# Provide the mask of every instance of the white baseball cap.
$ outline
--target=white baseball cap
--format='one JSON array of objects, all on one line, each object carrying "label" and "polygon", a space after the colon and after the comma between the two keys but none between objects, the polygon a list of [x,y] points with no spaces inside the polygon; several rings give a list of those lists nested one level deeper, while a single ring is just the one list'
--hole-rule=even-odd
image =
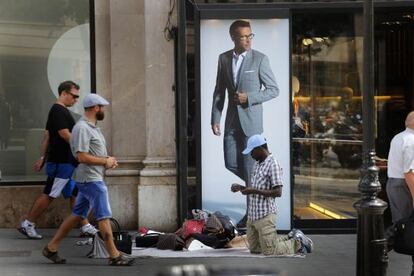
[{"label": "white baseball cap", "polygon": [[242,153],[245,155],[249,154],[253,149],[259,146],[263,145],[267,143],[265,138],[263,135],[257,134],[250,137],[247,142],[247,147],[244,149]]},{"label": "white baseball cap", "polygon": [[109,105],[109,102],[105,99],[97,94],[93,93],[89,94],[83,99],[83,107],[86,108],[98,105],[104,106]]}]

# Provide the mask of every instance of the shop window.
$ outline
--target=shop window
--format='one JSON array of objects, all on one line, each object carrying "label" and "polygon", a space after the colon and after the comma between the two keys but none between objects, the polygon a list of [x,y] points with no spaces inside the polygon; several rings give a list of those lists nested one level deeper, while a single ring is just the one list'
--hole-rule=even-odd
[{"label": "shop window", "polygon": [[[363,64],[362,13],[324,14],[316,15],[311,13],[302,14],[296,13],[293,17],[292,44],[293,48],[292,65],[293,112],[292,129],[292,141],[294,184],[294,219],[351,219],[357,216],[352,204],[361,197],[358,187],[362,157],[362,68]],[[414,13],[410,7],[404,11],[388,8],[375,10],[375,99],[373,108],[375,115],[374,137],[376,144],[377,163],[381,169],[379,175],[382,189],[378,196],[386,201],[386,161],[392,136],[405,129],[404,122],[406,116],[413,108],[414,70],[413,61]],[[385,221],[389,220],[389,210],[385,214]]]},{"label": "shop window", "polygon": [[362,14],[348,13],[342,13],[316,14],[308,12],[304,14],[295,13],[293,17],[292,44],[293,49],[292,58],[292,94],[293,98],[292,141],[292,159],[294,187],[294,218],[299,219],[353,219],[356,213],[353,204],[359,197],[358,185],[360,176],[359,170],[362,159],[362,112],[361,83],[363,67],[362,50]]},{"label": "shop window", "polygon": [[[321,219],[323,227],[354,227],[356,212],[352,205],[362,197],[358,187],[361,175],[363,132],[362,102],[363,58],[363,25],[362,2],[348,5],[348,9],[326,9],[322,3],[332,2],[328,6],[335,7],[335,1],[277,1],[243,1],[195,0],[199,4],[230,4],[276,2],[290,2],[285,6],[291,9],[292,34],[291,38],[292,102],[292,184],[294,225],[306,227],[321,227]],[[386,161],[390,142],[393,136],[404,129],[404,119],[408,112],[413,110],[414,100],[413,94],[414,86],[414,13],[413,6],[396,4],[409,1],[374,0],[381,3],[375,10],[375,94],[374,107],[375,121],[374,134],[377,165],[380,167],[379,178],[383,190],[378,194],[381,199],[387,200],[385,189],[386,177]],[[189,209],[198,207],[196,180],[196,127],[194,119],[196,115],[194,72],[194,59],[195,31],[192,9],[188,10],[187,27],[188,91],[188,188]],[[320,2],[320,9],[306,5],[295,5],[303,2]],[[388,208],[385,213],[386,224],[390,217]]]},{"label": "shop window", "polygon": [[[35,173],[32,168],[35,161],[39,158],[40,148],[48,112],[51,105],[56,101],[58,84],[63,81],[69,79],[79,83],[81,87],[81,98],[90,91],[90,38],[89,34],[90,0],[2,0],[0,4],[0,140],[0,161],[1,183],[44,180],[44,172]],[[70,109],[74,116],[78,118],[82,111],[79,104]]]},{"label": "shop window", "polygon": [[[386,189],[387,175],[387,160],[391,139],[398,133],[405,129],[405,119],[408,113],[414,109],[414,97],[413,97],[414,85],[414,9],[410,8],[403,11],[390,9],[378,11],[375,18],[375,51],[376,85],[376,150],[378,158],[377,165],[380,167],[379,178],[383,190],[379,194],[380,198],[387,201]],[[384,220],[386,225],[391,223],[391,216],[389,207],[385,212]]]}]

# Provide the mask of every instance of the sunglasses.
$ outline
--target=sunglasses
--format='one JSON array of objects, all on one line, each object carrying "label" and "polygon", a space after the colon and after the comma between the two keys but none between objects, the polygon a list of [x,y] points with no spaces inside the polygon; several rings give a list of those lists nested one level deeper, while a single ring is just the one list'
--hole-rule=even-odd
[{"label": "sunglasses", "polygon": [[69,91],[64,91],[69,94],[75,99],[79,98],[79,95],[74,94]]}]

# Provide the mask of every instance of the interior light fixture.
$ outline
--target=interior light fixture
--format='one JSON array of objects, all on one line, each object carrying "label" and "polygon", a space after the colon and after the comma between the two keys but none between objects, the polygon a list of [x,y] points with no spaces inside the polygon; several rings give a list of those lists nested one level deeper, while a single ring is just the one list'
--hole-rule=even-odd
[{"label": "interior light fixture", "polygon": [[305,38],[302,40],[302,44],[305,46],[308,46],[313,44],[313,40],[310,38]]},{"label": "interior light fixture", "polygon": [[309,207],[325,215],[334,219],[346,219],[346,217],[340,215],[319,205],[312,202],[309,202]]}]

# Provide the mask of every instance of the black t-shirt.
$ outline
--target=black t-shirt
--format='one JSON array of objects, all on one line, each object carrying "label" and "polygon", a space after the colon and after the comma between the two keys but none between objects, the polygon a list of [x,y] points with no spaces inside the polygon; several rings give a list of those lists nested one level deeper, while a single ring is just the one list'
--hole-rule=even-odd
[{"label": "black t-shirt", "polygon": [[73,163],[74,159],[71,152],[69,143],[68,143],[59,135],[58,131],[63,129],[67,129],[71,132],[74,125],[75,125],[75,121],[67,108],[59,104],[54,104],[51,108],[49,112],[47,121],[46,128],[49,132],[49,143],[47,160],[50,162],[61,163]]}]

